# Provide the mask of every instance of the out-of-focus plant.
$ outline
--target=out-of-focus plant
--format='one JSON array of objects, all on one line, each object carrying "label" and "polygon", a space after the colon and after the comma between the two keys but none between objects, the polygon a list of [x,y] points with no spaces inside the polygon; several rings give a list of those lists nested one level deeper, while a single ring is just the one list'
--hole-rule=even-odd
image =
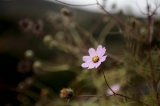
[{"label": "out-of-focus plant", "polygon": [[[50,58],[50,62],[37,57],[35,52],[31,50],[26,50],[25,55],[26,59],[21,61],[18,65],[18,72],[32,75],[18,84],[18,90],[20,93],[17,98],[24,106],[28,105],[26,101],[33,100],[35,101],[35,106],[60,106],[64,105],[71,106],[69,105],[80,106],[103,106],[107,105],[112,106],[160,106],[160,90],[159,86],[160,74],[160,52],[159,48],[160,24],[159,18],[155,20],[155,14],[158,10],[160,4],[155,4],[155,10],[151,11],[149,3],[147,1],[147,12],[143,15],[146,15],[147,19],[138,19],[132,16],[128,16],[122,15],[122,12],[116,15],[109,13],[98,1],[94,4],[80,5],[74,5],[65,3],[58,0],[54,0],[61,3],[72,6],[81,6],[98,5],[103,11],[103,13],[94,25],[89,30],[82,27],[76,20],[73,12],[66,8],[61,8],[61,13],[51,12],[47,13],[44,20],[38,19],[34,22],[32,19],[26,18],[19,21],[19,28],[25,33],[39,35],[44,35],[42,40],[40,41],[44,43],[44,49],[49,49],[54,51],[54,55]],[[55,79],[53,85],[57,87],[58,85],[60,91],[60,99],[59,97],[59,93],[55,89],[54,91],[49,83],[43,84],[43,80],[47,81],[53,79]],[[62,83],[68,78],[72,76],[71,74],[75,74],[73,78],[67,85]],[[54,30],[48,30],[45,26],[45,22],[51,25]],[[96,30],[101,24],[103,27],[97,35]],[[61,98],[64,98],[71,101],[67,102]],[[85,56],[88,50],[90,56]],[[116,8],[115,3],[111,8]],[[120,39],[123,43],[117,43]],[[33,103],[29,102],[30,106]],[[118,36],[119,40],[116,40]],[[92,48],[98,48],[95,50]],[[81,63],[83,59],[84,63]]]}]

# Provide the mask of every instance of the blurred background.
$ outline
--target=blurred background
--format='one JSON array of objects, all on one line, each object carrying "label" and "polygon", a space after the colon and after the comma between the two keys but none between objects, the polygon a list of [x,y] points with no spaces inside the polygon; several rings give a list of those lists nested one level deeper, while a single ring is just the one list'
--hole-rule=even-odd
[{"label": "blurred background", "polygon": [[[103,69],[105,72],[110,85],[118,84],[121,88],[120,92],[125,93],[128,95],[134,94],[134,98],[139,97],[138,93],[147,94],[149,91],[144,83],[147,78],[142,75],[143,72],[137,72],[132,70],[135,68],[139,68],[138,63],[134,66],[134,61],[130,62],[131,59],[127,59],[130,57],[129,53],[139,55],[143,57],[144,52],[137,51],[138,49],[142,50],[146,46],[143,42],[139,47],[139,42],[133,37],[134,40],[130,37],[131,33],[127,31],[113,19],[100,10],[101,11],[91,11],[92,9],[77,8],[50,1],[32,0],[23,0],[7,1],[0,1],[0,106],[67,106],[66,101],[59,96],[61,88],[70,88],[74,90],[75,95],[91,94],[96,95],[106,95],[108,89],[105,85],[104,79],[99,69],[88,70],[81,67],[82,62],[82,56],[88,55],[88,49],[91,47],[96,48],[100,44],[104,46],[107,50],[107,54],[108,56],[106,60],[102,65]],[[110,12],[112,10],[114,15],[120,19],[123,23],[127,24],[127,27],[133,30],[140,35],[140,39],[146,40],[146,19],[136,14],[127,14],[119,8],[117,8],[118,2],[107,4]],[[68,106],[72,105],[77,106],[104,106],[104,104],[108,104],[110,106],[116,106],[121,104],[119,103],[125,103],[125,106],[130,106],[130,102],[123,101],[121,98],[118,103],[119,98],[113,99],[115,98],[108,99],[104,98],[100,99],[94,98],[73,98]],[[157,18],[157,29],[155,29],[155,44],[159,44],[159,33],[158,29],[160,24]],[[128,64],[133,66],[125,68],[124,60],[129,60]],[[106,0],[99,2],[106,4]],[[132,9],[126,5],[128,11]],[[134,89],[131,87],[137,85]],[[130,51],[127,55],[126,51]],[[131,40],[133,44],[130,45]]]}]

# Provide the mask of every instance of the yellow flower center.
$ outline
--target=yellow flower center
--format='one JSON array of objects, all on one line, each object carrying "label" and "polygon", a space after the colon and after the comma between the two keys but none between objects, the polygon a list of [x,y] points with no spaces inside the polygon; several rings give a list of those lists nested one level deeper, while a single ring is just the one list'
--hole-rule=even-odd
[{"label": "yellow flower center", "polygon": [[99,61],[99,57],[98,56],[94,56],[92,59],[93,62],[95,63]]}]

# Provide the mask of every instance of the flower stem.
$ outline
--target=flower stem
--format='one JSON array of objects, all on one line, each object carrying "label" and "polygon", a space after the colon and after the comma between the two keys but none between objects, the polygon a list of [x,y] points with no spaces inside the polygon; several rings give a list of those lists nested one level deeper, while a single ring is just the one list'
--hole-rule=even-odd
[{"label": "flower stem", "polygon": [[158,83],[157,82],[159,81],[156,81],[155,72],[154,68],[153,68],[152,53],[151,54],[152,50],[151,45],[152,41],[153,31],[153,26],[154,20],[153,16],[157,10],[158,6],[152,13],[151,15],[150,12],[150,6],[147,1],[148,18],[148,37],[147,41],[148,47],[148,51],[149,57],[150,67],[152,79],[153,91],[154,89],[155,97],[156,97],[158,106],[160,106],[159,95],[158,90],[157,92],[157,87]]},{"label": "flower stem", "polygon": [[156,83],[155,72],[155,70],[153,68],[152,56],[151,49],[152,35],[152,28],[150,27],[154,26],[151,24],[153,24],[153,20],[151,16],[148,16],[148,43],[147,41],[148,45],[148,49],[149,57],[150,67],[152,79],[152,83],[154,91],[158,104],[158,106],[160,106],[159,98],[159,94],[157,90],[157,87],[158,83]]},{"label": "flower stem", "polygon": [[[129,99],[133,101],[136,101],[136,100],[130,97],[120,94],[117,93],[112,90],[107,81],[103,70],[102,71],[102,67],[101,70],[103,74],[105,81],[106,84],[108,88],[112,91],[113,95],[107,95],[109,96],[106,97],[111,96],[115,95],[113,96],[118,96],[123,97],[127,99]],[[145,106],[149,106],[149,105],[139,100],[137,100],[137,102],[144,104]]]},{"label": "flower stem", "polygon": [[[123,98],[129,99],[133,101],[137,101],[135,100],[134,99],[121,94],[115,93],[116,94],[108,95],[99,96],[97,95],[74,95],[74,97],[81,98],[87,97],[86,98],[93,97],[102,98],[100,97],[105,97],[108,98],[106,97],[116,96],[125,97]],[[142,103],[140,104],[144,104],[144,106],[149,106],[149,105],[142,102],[138,100],[137,102]]]},{"label": "flower stem", "polygon": [[105,81],[106,84],[109,89],[111,90],[114,95],[116,94],[111,88],[108,83],[105,76],[104,72],[101,67],[101,70],[103,74]]}]

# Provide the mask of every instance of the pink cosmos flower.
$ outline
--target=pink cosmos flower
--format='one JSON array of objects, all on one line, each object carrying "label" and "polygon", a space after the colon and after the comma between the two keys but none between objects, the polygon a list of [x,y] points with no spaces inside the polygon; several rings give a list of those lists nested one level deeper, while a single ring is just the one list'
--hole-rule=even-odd
[{"label": "pink cosmos flower", "polygon": [[[120,89],[120,85],[119,84],[115,84],[111,86],[111,88],[116,94]],[[108,88],[107,93],[108,95],[112,95],[114,93],[109,89]]]},{"label": "pink cosmos flower", "polygon": [[102,63],[100,62],[104,62],[106,59],[107,55],[104,56],[104,55],[106,51],[105,47],[102,47],[100,44],[95,52],[95,49],[91,48],[88,50],[89,54],[89,56],[83,56],[82,58],[84,62],[84,64],[83,62],[81,66],[84,68],[93,69],[91,68],[96,68]]}]

